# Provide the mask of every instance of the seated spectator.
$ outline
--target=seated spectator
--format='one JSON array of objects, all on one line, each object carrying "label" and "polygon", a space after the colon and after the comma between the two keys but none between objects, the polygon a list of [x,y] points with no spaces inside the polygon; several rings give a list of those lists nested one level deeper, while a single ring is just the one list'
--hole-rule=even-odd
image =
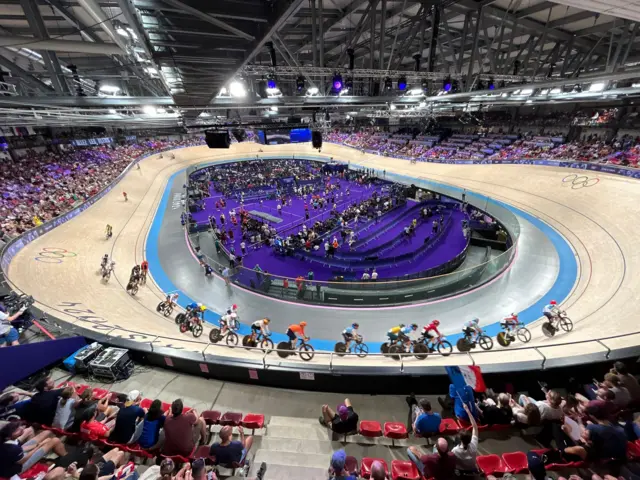
[{"label": "seated spectator", "polygon": [[139,480],[171,480],[174,478],[183,477],[184,475],[183,470],[190,468],[190,465],[184,464],[181,471],[177,475],[175,474],[176,466],[173,460],[165,457],[159,465],[154,465],[150,467],[140,476]]},{"label": "seated spectator", "polygon": [[369,477],[373,480],[385,480],[386,478],[386,474],[384,466],[380,461],[374,461],[371,466],[371,477]]},{"label": "seated spectator", "polygon": [[511,399],[511,406],[514,419],[517,423],[529,427],[539,426],[541,423],[541,418],[540,411],[536,405],[531,402],[523,407],[515,402],[515,400]]},{"label": "seated spectator", "polygon": [[162,402],[156,399],[152,403],[144,419],[142,430],[142,432],[138,440],[139,445],[143,448],[148,449],[157,448],[161,442],[161,430],[165,424],[166,417],[162,411]]},{"label": "seated spectator", "polygon": [[442,438],[438,438],[436,445],[436,453],[430,454],[422,454],[417,447],[411,446],[407,451],[409,458],[416,466],[421,474],[427,478],[432,478],[436,480],[450,480],[455,477],[456,463],[456,458],[453,453],[448,451],[448,445],[446,439]]},{"label": "seated spectator", "polygon": [[343,449],[333,452],[332,456],[329,471],[331,478],[338,480],[357,480],[357,472],[349,472],[345,470],[346,460],[347,455]]},{"label": "seated spectator", "polygon": [[[5,422],[11,419],[17,419],[24,416],[33,395],[32,393],[24,392],[19,394],[15,392],[11,392],[0,396],[0,426],[3,426]],[[19,395],[23,395],[29,398],[21,400]]]},{"label": "seated spectator", "polygon": [[80,426],[80,432],[88,436],[92,439],[97,439],[108,438],[114,430],[116,420],[113,418],[105,418],[100,421],[97,419],[98,415],[98,409],[87,409],[84,414],[84,418]]},{"label": "seated spectator", "polygon": [[66,450],[60,439],[54,437],[52,431],[43,431],[35,435],[32,429],[27,429],[17,421],[13,421],[5,425],[0,432],[0,477],[8,479],[28,470],[46,455],[53,451],[57,456],[63,456],[67,454]]},{"label": "seated spectator", "polygon": [[225,465],[242,464],[253,443],[253,436],[245,437],[242,425],[237,428],[240,435],[240,440],[232,440],[232,426],[223,426],[219,433],[221,442],[215,442],[211,447],[209,455],[216,458],[216,464]]},{"label": "seated spectator", "polygon": [[74,406],[78,398],[73,387],[67,387],[64,388],[60,396],[54,417],[53,423],[53,427],[63,430],[66,430],[71,427],[74,421]]},{"label": "seated spectator", "polygon": [[596,391],[596,398],[591,401],[578,393],[574,396],[579,403],[578,410],[584,414],[591,415],[595,410],[598,417],[610,420],[614,420],[619,408],[614,404],[615,394],[611,390],[600,388]]},{"label": "seated spectator", "polygon": [[49,471],[43,480],[62,480],[68,477],[78,478],[78,473],[82,474],[88,466],[90,473],[93,469],[90,465],[96,466],[100,477],[104,476],[110,478],[116,471],[120,467],[126,463],[127,457],[126,453],[117,448],[113,448],[104,454],[91,444],[87,444],[82,448],[78,448],[73,452],[58,458],[54,464],[54,468]]},{"label": "seated spectator", "polygon": [[358,423],[358,415],[355,413],[350,401],[347,397],[343,403],[337,407],[337,413],[335,412],[326,404],[322,406],[322,415],[319,419],[320,423],[338,434],[346,434],[357,431]]},{"label": "seated spectator", "polygon": [[631,375],[628,371],[627,366],[622,362],[615,362],[614,367],[611,372],[617,375],[620,381],[620,383],[629,393],[632,402],[640,402],[640,385],[638,381],[635,376]]},{"label": "seated spectator", "polygon": [[622,384],[618,375],[611,373],[607,373],[604,378],[603,386],[611,391],[615,394],[615,398],[613,399],[613,403],[620,409],[626,408],[629,404],[631,400],[631,397],[629,392]]},{"label": "seated spectator", "polygon": [[114,419],[119,409],[117,406],[110,406],[108,395],[99,400],[94,399],[93,389],[86,389],[80,396],[80,400],[75,405],[74,421],[70,429],[71,432],[79,432],[81,423],[87,418],[87,412],[93,410],[97,410],[97,420],[102,421],[106,419]]},{"label": "seated spectator", "polygon": [[423,398],[417,401],[413,395],[407,398],[407,402],[410,406],[409,417],[409,424],[407,429],[409,432],[413,431],[418,434],[425,436],[438,433],[441,422],[441,416],[437,413],[433,413],[431,404],[427,399]]},{"label": "seated spectator", "polygon": [[19,344],[19,335],[17,330],[12,326],[11,322],[17,319],[26,311],[26,307],[24,307],[11,316],[1,310],[0,311],[0,348],[11,346],[15,346]]},{"label": "seated spectator", "polygon": [[189,479],[189,475],[193,480],[217,480],[216,473],[212,469],[209,473],[207,470],[206,463],[204,458],[198,458],[192,462],[191,467],[191,471],[185,471],[185,479]]},{"label": "seated spectator", "polygon": [[63,389],[54,389],[54,381],[49,377],[43,379],[36,384],[37,393],[33,395],[26,411],[25,420],[47,426],[51,426],[56,412],[59,398],[62,393]]},{"label": "seated spectator", "polygon": [[626,461],[627,455],[627,438],[624,431],[621,427],[603,419],[592,416],[595,422],[589,424],[585,427],[580,423],[581,433],[581,437],[576,443],[571,439],[567,427],[563,424],[562,429],[565,435],[561,438],[556,437],[556,441],[560,449],[567,455],[574,455],[583,460],[593,461],[614,459],[622,461]]},{"label": "seated spectator", "polygon": [[509,425],[514,417],[510,406],[511,396],[505,393],[500,393],[497,398],[497,404],[490,398],[479,404],[480,416],[482,423],[488,425]]},{"label": "seated spectator", "polygon": [[561,407],[562,402],[562,398],[559,393],[553,390],[549,390],[545,392],[546,397],[544,401],[538,401],[530,397],[523,395],[520,396],[519,401],[522,406],[526,406],[528,404],[534,404],[540,412],[540,417],[542,422],[549,421],[557,421],[561,420],[564,414]]},{"label": "seated spectator", "polygon": [[140,424],[140,428],[137,432],[136,426],[144,419],[145,411],[139,405],[142,398],[139,390],[131,390],[127,396],[127,399],[123,407],[118,410],[115,421],[115,426],[109,437],[110,441],[120,444],[125,444],[134,443],[140,435],[142,426]]},{"label": "seated spectator", "polygon": [[170,416],[166,419],[164,424],[165,440],[162,452],[168,456],[181,455],[185,457],[189,457],[195,449],[196,443],[199,437],[202,444],[206,444],[206,425],[203,418],[198,416],[196,410],[191,410],[185,414],[183,414],[184,405],[181,399],[177,399],[172,403]]},{"label": "seated spectator", "polygon": [[[472,425],[472,431],[464,430],[460,435],[460,444],[456,446],[451,450],[456,459],[456,468],[460,471],[466,473],[474,473],[478,471],[476,459],[478,454],[478,426],[476,421],[471,414],[468,410],[467,413]],[[469,409],[467,405],[464,405],[465,411]]]}]

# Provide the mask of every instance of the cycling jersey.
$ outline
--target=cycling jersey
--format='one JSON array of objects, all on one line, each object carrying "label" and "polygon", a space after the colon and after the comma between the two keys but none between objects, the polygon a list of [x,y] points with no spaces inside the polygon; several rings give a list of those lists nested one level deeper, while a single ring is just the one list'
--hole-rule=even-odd
[{"label": "cycling jersey", "polygon": [[423,334],[426,335],[430,333],[428,332],[433,332],[438,336],[440,336],[440,333],[437,327],[432,323],[429,324],[423,328]]},{"label": "cycling jersey", "polygon": [[389,333],[395,334],[402,333],[403,329],[403,327],[397,326],[392,328],[389,331]]},{"label": "cycling jersey", "polygon": [[144,271],[148,270],[148,266],[149,266],[148,262],[146,260],[144,261],[143,261],[141,265],[141,269]]},{"label": "cycling jersey", "polygon": [[543,313],[556,314],[557,310],[557,306],[555,305],[549,304],[545,306],[543,310]]},{"label": "cycling jersey", "polygon": [[298,334],[301,336],[306,336],[304,331],[304,327],[303,327],[298,324],[294,324],[287,327],[289,328],[287,329],[296,334]]},{"label": "cycling jersey", "polygon": [[353,336],[355,335],[355,330],[352,326],[348,326],[350,327],[345,328],[342,333],[346,335]]},{"label": "cycling jersey", "polygon": [[265,323],[264,319],[253,322],[252,327],[257,330],[263,330],[265,334],[269,335],[270,333],[268,325]]},{"label": "cycling jersey", "polygon": [[172,295],[168,296],[168,300],[172,303],[176,303],[177,299],[179,298],[179,294],[175,293],[177,294],[170,294]]},{"label": "cycling jersey", "polygon": [[194,302],[192,303],[188,305],[187,304],[187,308],[193,310],[193,309],[197,309],[198,308],[198,304]]},{"label": "cycling jersey", "polygon": [[472,321],[469,321],[464,324],[464,328],[470,329],[478,331],[482,331],[481,330],[478,324]]},{"label": "cycling jersey", "polygon": [[505,317],[504,316],[503,321],[505,323],[518,323],[518,319],[512,315],[509,316]]}]

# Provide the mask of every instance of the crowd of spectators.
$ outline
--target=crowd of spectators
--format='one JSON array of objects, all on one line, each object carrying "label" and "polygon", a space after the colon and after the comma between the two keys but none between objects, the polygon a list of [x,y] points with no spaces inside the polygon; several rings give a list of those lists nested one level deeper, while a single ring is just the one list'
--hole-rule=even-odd
[{"label": "crowd of spectators", "polygon": [[137,144],[93,147],[62,152],[26,150],[21,157],[11,161],[7,160],[0,162],[0,237],[3,233],[11,237],[22,233],[62,214],[97,193],[115,179],[132,160],[142,155],[170,148],[200,144],[202,139],[197,138],[176,142],[150,141]]}]

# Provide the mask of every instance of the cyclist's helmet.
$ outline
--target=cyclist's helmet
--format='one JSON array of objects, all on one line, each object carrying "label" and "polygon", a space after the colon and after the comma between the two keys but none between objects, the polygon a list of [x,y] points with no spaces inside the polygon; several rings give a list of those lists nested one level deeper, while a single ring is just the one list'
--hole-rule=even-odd
[{"label": "cyclist's helmet", "polygon": [[300,326],[304,328],[305,327],[307,326],[307,322],[306,321],[302,321],[301,323],[300,321]]},{"label": "cyclist's helmet", "polygon": [[236,308],[238,308],[236,304],[233,304],[231,308],[233,309],[231,310],[235,310],[234,311],[238,309]]},{"label": "cyclist's helmet", "polygon": [[517,313],[513,313],[511,314],[513,318],[517,320],[518,319],[518,315]]},{"label": "cyclist's helmet", "polygon": [[353,323],[352,326],[352,328],[357,329],[359,328],[359,324],[357,323]]},{"label": "cyclist's helmet", "polygon": [[558,303],[554,300],[551,300],[550,303],[551,305],[555,305]]},{"label": "cyclist's helmet", "polygon": [[264,324],[268,324],[270,323],[270,319],[268,318],[264,318],[263,320]]},{"label": "cyclist's helmet", "polygon": [[401,328],[405,326],[406,325],[402,323],[398,326]]},{"label": "cyclist's helmet", "polygon": [[435,320],[432,322],[435,327],[436,325],[436,327],[440,325],[440,324],[439,320]]},{"label": "cyclist's helmet", "polygon": [[411,327],[413,330],[417,330],[418,329],[418,325],[414,323],[412,325],[411,323]]},{"label": "cyclist's helmet", "polygon": [[479,318],[475,317],[477,318],[473,318],[472,321],[472,322],[476,324],[476,325],[479,324]]}]

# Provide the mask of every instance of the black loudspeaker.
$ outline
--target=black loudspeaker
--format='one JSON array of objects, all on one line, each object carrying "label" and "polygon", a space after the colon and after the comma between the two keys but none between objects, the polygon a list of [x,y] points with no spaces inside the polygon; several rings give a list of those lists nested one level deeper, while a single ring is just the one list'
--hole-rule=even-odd
[{"label": "black loudspeaker", "polygon": [[206,132],[206,136],[205,139],[207,144],[209,148],[229,148],[230,144],[229,136],[227,132]]},{"label": "black loudspeaker", "polygon": [[312,131],[312,142],[313,148],[321,149],[322,145],[322,133],[318,131]]}]

